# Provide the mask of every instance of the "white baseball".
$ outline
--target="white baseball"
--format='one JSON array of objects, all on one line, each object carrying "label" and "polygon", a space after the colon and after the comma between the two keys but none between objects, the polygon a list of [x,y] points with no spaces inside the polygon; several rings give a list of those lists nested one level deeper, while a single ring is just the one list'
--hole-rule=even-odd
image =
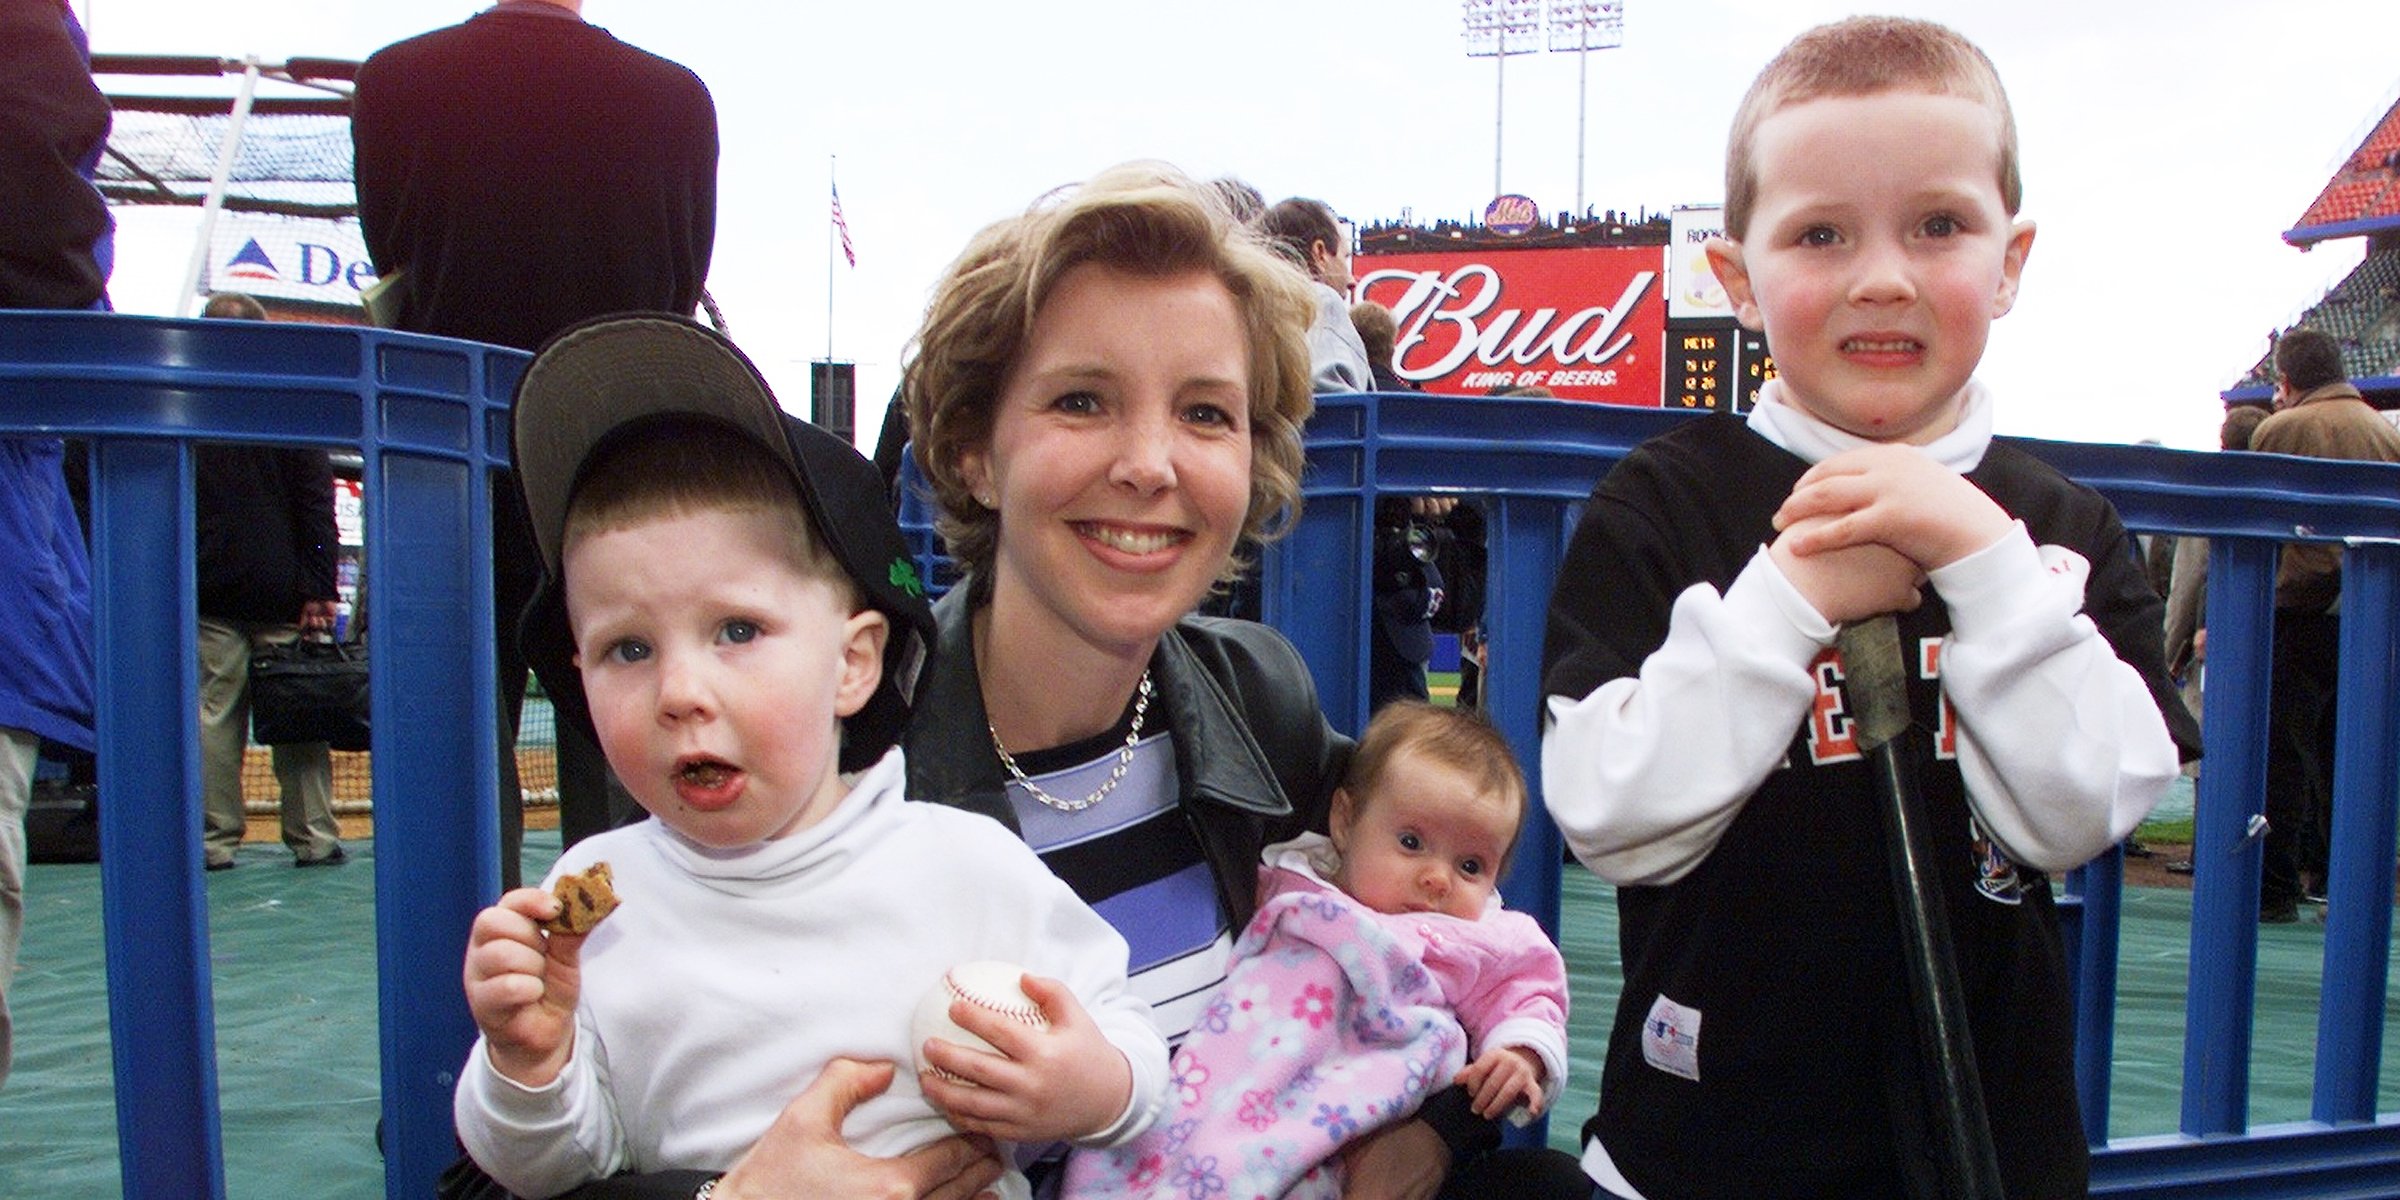
[{"label": "white baseball", "polygon": [[912,1019],[911,1045],[917,1049],[920,1067],[955,1082],[967,1082],[923,1060],[923,1045],[933,1037],[995,1054],[1002,1053],[990,1043],[960,1026],[948,1016],[952,1001],[961,1000],[1037,1029],[1047,1029],[1048,1021],[1038,1004],[1025,994],[1020,984],[1025,972],[1016,964],[997,961],[975,961],[954,966],[922,999]]}]

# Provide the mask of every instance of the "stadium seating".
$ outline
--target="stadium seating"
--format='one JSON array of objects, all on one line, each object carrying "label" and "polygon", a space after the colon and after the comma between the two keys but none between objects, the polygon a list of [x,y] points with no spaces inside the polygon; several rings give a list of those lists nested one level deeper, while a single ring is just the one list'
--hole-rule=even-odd
[{"label": "stadium seating", "polygon": [[[2371,254],[2291,327],[2323,330],[2341,342],[2346,368],[2355,379],[2391,377],[2400,366],[2400,247]],[[2271,345],[2232,391],[2273,387]]]},{"label": "stadium seating", "polygon": [[2318,240],[2310,231],[2375,218],[2400,218],[2400,104],[2395,104],[2327,183],[2294,226],[2295,242]]}]

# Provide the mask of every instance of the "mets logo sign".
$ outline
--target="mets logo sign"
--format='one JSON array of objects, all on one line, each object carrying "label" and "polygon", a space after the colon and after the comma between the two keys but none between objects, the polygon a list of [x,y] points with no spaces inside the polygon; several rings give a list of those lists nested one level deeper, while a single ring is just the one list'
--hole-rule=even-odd
[{"label": "mets logo sign", "polygon": [[1530,198],[1520,194],[1503,194],[1490,201],[1484,213],[1484,225],[1494,232],[1506,235],[1522,235],[1540,224],[1539,206]]}]

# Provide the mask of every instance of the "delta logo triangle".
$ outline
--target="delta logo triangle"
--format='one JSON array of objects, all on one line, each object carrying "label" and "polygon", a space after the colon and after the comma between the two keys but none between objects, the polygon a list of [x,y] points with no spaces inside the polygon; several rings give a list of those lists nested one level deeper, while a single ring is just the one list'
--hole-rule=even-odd
[{"label": "delta logo triangle", "polygon": [[247,240],[242,248],[226,263],[226,273],[230,278],[281,282],[280,271],[255,237]]}]

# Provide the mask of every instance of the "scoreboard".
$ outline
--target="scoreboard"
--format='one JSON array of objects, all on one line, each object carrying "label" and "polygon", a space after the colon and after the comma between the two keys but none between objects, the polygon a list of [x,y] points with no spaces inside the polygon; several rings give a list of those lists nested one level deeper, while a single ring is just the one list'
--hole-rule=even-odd
[{"label": "scoreboard", "polygon": [[1715,329],[1670,329],[1667,334],[1670,369],[1665,407],[1673,409],[1731,411],[1735,379],[1734,340],[1727,332]]},{"label": "scoreboard", "polygon": [[1734,308],[1706,256],[1709,245],[1725,233],[1718,205],[1682,206],[1672,210],[1667,264],[1669,302],[1663,349],[1662,407],[1672,410],[1746,413],[1754,406],[1760,386],[1776,372],[1763,335],[1743,328],[1736,319]]},{"label": "scoreboard", "polygon": [[1665,333],[1666,367],[1662,400],[1663,408],[1687,411],[1747,412],[1754,404],[1761,385],[1774,375],[1774,364],[1762,334],[1748,330],[1729,318],[1671,321]]},{"label": "scoreboard", "polygon": [[1766,380],[1774,378],[1776,373],[1774,361],[1763,333],[1739,328],[1738,361],[1740,365],[1736,411],[1746,412],[1755,406],[1757,394]]}]

